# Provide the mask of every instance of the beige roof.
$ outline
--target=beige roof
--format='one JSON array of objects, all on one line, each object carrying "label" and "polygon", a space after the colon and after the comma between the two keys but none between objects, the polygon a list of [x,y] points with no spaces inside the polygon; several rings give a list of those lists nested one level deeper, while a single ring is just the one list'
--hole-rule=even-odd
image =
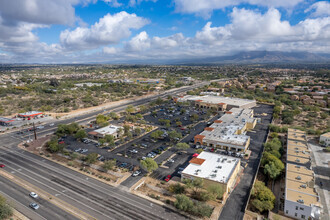
[{"label": "beige roof", "polygon": [[287,155],[304,158],[309,159],[310,159],[310,153],[309,151],[305,151],[300,149],[293,149],[295,150],[288,149],[287,151]]},{"label": "beige roof", "polygon": [[287,144],[288,148],[292,148],[293,146],[293,148],[298,147],[305,148],[303,149],[308,150],[308,147],[306,143],[298,141],[288,140]]},{"label": "beige roof", "polygon": [[293,180],[286,179],[286,185],[287,189],[293,190],[299,192],[305,193],[306,194],[313,195],[317,196],[317,195],[313,188],[314,184],[308,185],[310,184],[306,184]]},{"label": "beige roof", "polygon": [[314,195],[310,195],[302,193],[303,192],[299,192],[289,189],[287,189],[286,192],[286,199],[291,201],[298,202],[296,201],[301,200],[304,202],[301,204],[304,204],[308,206],[311,206],[312,204],[317,205],[319,205],[318,197]]},{"label": "beige roof", "polygon": [[330,132],[326,133],[321,135],[323,137],[325,137],[330,138]]},{"label": "beige roof", "polygon": [[314,177],[309,175],[305,175],[300,173],[300,174],[295,172],[287,171],[286,174],[286,179],[290,180],[294,180],[301,183],[308,184],[306,183],[312,182],[314,181]]},{"label": "beige roof", "polygon": [[307,158],[298,157],[290,155],[287,155],[287,162],[297,163],[301,164],[305,164],[309,162],[310,160]]},{"label": "beige roof", "polygon": [[305,175],[314,176],[313,173],[313,171],[303,166],[299,166],[294,164],[288,163],[287,164],[287,171],[295,172],[296,173],[300,173]]}]

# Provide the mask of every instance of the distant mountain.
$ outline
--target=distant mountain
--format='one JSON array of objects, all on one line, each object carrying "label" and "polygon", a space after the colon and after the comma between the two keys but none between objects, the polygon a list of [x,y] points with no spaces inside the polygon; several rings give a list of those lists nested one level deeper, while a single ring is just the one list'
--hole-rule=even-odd
[{"label": "distant mountain", "polygon": [[261,63],[259,64],[274,63],[330,63],[330,54],[317,54],[306,52],[287,52],[265,51],[252,51],[250,52],[241,52],[235,55],[230,56],[212,57],[197,59],[184,60],[173,62],[176,64],[192,64],[196,65],[201,64],[253,64]]}]

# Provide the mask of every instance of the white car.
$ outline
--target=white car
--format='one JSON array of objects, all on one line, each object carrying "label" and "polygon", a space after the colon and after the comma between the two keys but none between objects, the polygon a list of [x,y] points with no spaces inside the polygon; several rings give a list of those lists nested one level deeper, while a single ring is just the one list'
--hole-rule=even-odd
[{"label": "white car", "polygon": [[38,126],[37,129],[43,129],[45,127],[41,125],[42,126]]},{"label": "white car", "polygon": [[88,151],[88,149],[84,149],[80,152],[83,153],[89,152]]},{"label": "white car", "polygon": [[29,194],[31,197],[36,199],[37,197],[38,199],[38,195],[34,192],[30,192],[30,194]]},{"label": "white car", "polygon": [[29,206],[33,209],[35,210],[39,209],[39,205],[35,203],[31,203]]},{"label": "white car", "polygon": [[141,174],[141,171],[138,170],[136,171],[131,175],[134,177],[135,177]]},{"label": "white car", "polygon": [[135,154],[139,152],[135,149],[130,150],[131,153],[135,153]]},{"label": "white car", "polygon": [[174,160],[172,159],[168,159],[168,162],[174,163]]},{"label": "white car", "polygon": [[54,126],[54,123],[52,123],[48,125],[51,127]]}]

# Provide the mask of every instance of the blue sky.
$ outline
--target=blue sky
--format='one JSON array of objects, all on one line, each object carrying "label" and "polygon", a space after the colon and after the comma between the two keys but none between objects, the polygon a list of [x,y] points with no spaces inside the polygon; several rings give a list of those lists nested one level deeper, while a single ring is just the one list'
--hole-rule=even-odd
[{"label": "blue sky", "polygon": [[264,50],[273,51],[307,51],[317,53],[330,53],[330,1],[298,0],[151,0],[3,0],[0,3],[0,62],[5,63],[17,62],[60,63],[109,62],[120,62],[133,63],[139,61],[146,62],[179,59],[200,58],[229,55],[244,51]]}]

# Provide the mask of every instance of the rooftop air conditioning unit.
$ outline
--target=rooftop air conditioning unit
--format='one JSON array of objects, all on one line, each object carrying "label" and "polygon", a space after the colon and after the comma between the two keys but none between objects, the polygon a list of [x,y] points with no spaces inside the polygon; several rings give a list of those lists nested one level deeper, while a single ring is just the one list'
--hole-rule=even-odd
[{"label": "rooftop air conditioning unit", "polygon": [[303,205],[304,201],[305,200],[300,199],[297,200],[298,203],[302,203]]},{"label": "rooftop air conditioning unit", "polygon": [[301,180],[301,177],[299,176],[296,177],[297,180]]},{"label": "rooftop air conditioning unit", "polygon": [[300,187],[304,188],[308,187],[304,184],[300,185]]}]

